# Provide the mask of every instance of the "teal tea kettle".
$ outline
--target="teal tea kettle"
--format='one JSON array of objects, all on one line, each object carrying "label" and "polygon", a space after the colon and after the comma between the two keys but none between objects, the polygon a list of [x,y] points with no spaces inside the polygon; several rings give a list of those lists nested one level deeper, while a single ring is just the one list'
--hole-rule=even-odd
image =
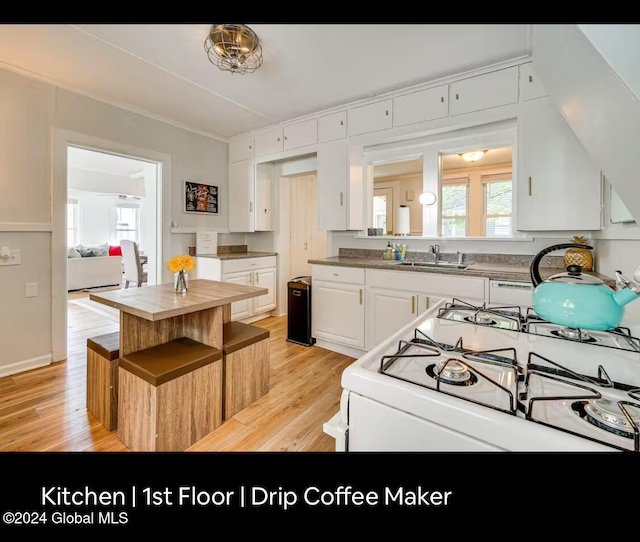
[{"label": "teal tea kettle", "polygon": [[574,247],[592,249],[591,246],[571,243],[554,245],[544,249],[535,256],[530,265],[531,280],[534,286],[532,306],[536,314],[547,321],[569,327],[597,330],[606,330],[618,327],[623,317],[625,305],[640,296],[640,287],[623,277],[620,271],[616,271],[617,282],[615,290],[606,285],[602,280],[592,275],[583,273],[579,265],[568,265],[566,272],[554,275],[543,281],[540,276],[539,267],[540,262],[545,255],[556,250]]}]

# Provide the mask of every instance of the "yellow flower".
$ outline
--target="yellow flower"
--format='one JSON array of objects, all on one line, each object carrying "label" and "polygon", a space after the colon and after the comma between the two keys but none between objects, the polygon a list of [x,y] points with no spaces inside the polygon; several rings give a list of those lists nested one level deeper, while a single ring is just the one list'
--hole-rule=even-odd
[{"label": "yellow flower", "polygon": [[190,271],[194,269],[196,265],[194,260],[191,256],[187,254],[188,255],[177,255],[170,258],[167,264],[167,268],[170,272],[175,273],[179,271]]}]

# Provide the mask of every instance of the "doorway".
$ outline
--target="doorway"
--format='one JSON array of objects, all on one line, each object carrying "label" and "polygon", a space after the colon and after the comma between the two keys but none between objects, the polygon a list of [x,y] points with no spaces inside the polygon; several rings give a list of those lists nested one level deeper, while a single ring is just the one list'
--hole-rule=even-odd
[{"label": "doorway", "polygon": [[67,223],[68,201],[68,156],[70,147],[82,148],[144,161],[155,165],[156,173],[155,211],[153,217],[156,233],[155,249],[156,251],[155,274],[157,282],[167,282],[171,280],[170,274],[163,265],[171,251],[170,220],[171,210],[170,203],[171,156],[167,154],[59,128],[52,128],[52,147],[52,226],[51,231],[52,263],[52,357],[54,362],[67,359],[67,304],[68,296],[67,279],[68,241]]},{"label": "doorway", "polygon": [[[155,222],[159,211],[158,186],[158,163],[122,155],[70,145],[67,150],[67,241],[69,252],[75,254],[74,248],[92,247],[116,249],[124,239],[136,242],[148,277],[147,284],[159,283],[157,260],[161,245],[161,235]],[[70,282],[71,278],[78,280],[83,277],[71,276],[67,269],[68,288],[75,289],[80,284],[84,290],[109,286],[114,279],[109,275],[94,274],[94,280],[75,285]],[[121,279],[116,286],[121,285]]]}]

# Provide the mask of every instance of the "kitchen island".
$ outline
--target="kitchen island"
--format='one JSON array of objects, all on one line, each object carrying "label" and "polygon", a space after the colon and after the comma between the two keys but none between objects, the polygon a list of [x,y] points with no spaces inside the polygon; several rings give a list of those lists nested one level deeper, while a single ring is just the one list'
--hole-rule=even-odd
[{"label": "kitchen island", "polygon": [[118,435],[121,441],[134,451],[175,451],[184,449],[222,424],[223,363],[222,358],[224,324],[230,321],[231,303],[267,294],[267,288],[202,279],[190,280],[187,293],[176,293],[173,284],[162,284],[90,294],[91,300],[119,309],[120,313],[120,366],[118,370]]}]

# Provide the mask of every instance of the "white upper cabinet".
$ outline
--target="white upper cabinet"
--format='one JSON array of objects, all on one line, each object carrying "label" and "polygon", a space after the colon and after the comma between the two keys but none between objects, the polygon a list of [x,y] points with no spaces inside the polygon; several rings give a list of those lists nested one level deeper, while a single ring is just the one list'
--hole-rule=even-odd
[{"label": "white upper cabinet", "polygon": [[522,111],[518,118],[517,212],[516,227],[522,231],[576,231],[601,229],[602,181],[600,169],[579,141],[549,97],[521,103]]},{"label": "white upper cabinet", "polygon": [[351,136],[384,130],[392,128],[393,124],[393,99],[388,99],[348,110],[347,134]]},{"label": "white upper cabinet", "polygon": [[544,97],[548,95],[546,90],[533,70],[532,62],[530,62],[519,66],[519,93],[520,101],[524,101]]},{"label": "white upper cabinet", "polygon": [[255,211],[254,207],[255,183],[255,166],[252,159],[229,164],[228,176],[229,228],[230,232],[251,232],[255,231]]},{"label": "white upper cabinet", "polygon": [[318,123],[317,119],[312,119],[307,121],[295,123],[284,127],[284,150],[287,150],[316,144],[318,140]]},{"label": "white upper cabinet", "polygon": [[347,111],[342,111],[340,112],[323,116],[318,119],[318,141],[319,143],[347,138]]},{"label": "white upper cabinet", "polygon": [[450,84],[450,98],[449,111],[452,116],[511,104],[518,102],[518,66],[504,69],[455,82]]},{"label": "white upper cabinet", "polygon": [[362,146],[351,145],[345,140],[337,140],[319,144],[317,154],[317,228],[321,231],[336,231],[357,230],[364,228],[364,187]]},{"label": "white upper cabinet", "polygon": [[255,231],[272,231],[272,193],[273,171],[273,164],[269,162],[265,163],[256,164],[255,181]]},{"label": "white upper cabinet", "polygon": [[449,113],[449,85],[443,85],[438,87],[408,94],[398,97],[393,100],[393,126],[402,126],[447,117]]},{"label": "white upper cabinet", "polygon": [[263,156],[283,151],[284,145],[284,135],[282,127],[255,134],[255,157]]},{"label": "white upper cabinet", "polygon": [[236,162],[254,158],[255,154],[254,143],[254,136],[248,136],[230,141],[229,146],[229,162]]}]

